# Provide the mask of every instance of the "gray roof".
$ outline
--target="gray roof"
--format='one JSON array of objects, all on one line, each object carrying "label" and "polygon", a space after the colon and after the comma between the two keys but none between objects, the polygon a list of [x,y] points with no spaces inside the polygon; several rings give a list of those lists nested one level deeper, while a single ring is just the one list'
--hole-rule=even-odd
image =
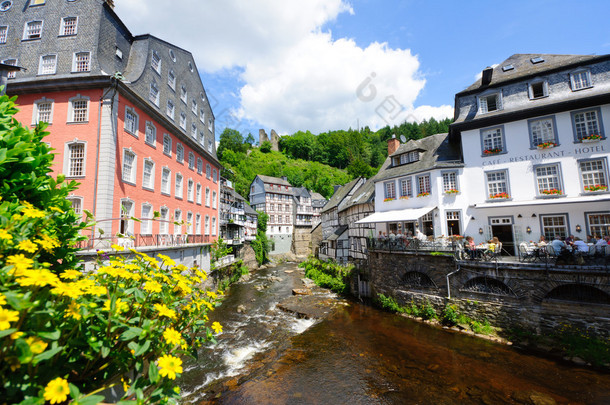
[{"label": "gray roof", "polygon": [[293,187],[293,195],[296,197],[304,197],[308,198],[311,196],[309,191],[304,187]]},{"label": "gray roof", "polygon": [[323,196],[320,194],[316,192],[311,192],[311,196],[312,200],[322,200],[326,201],[327,199]]},{"label": "gray roof", "polygon": [[281,178],[263,175],[258,174],[260,175],[256,175],[265,183],[278,184],[280,185],[291,186],[291,184],[285,180]]},{"label": "gray roof", "polygon": [[238,193],[235,190],[231,189],[230,189],[230,191],[233,196],[236,200],[245,201],[245,198],[243,197]]},{"label": "gray roof", "polygon": [[[526,77],[533,76],[555,69],[561,69],[572,65],[576,65],[593,61],[597,59],[608,57],[606,55],[601,56],[591,55],[566,55],[544,54],[514,54],[493,69],[492,79],[490,83],[486,85],[481,85],[481,78],[463,91],[457,94],[458,96],[468,92],[479,90],[483,88],[491,87],[509,81],[522,79]],[[540,57],[545,61],[538,63],[532,63],[531,59]],[[513,69],[505,71],[502,68],[509,65],[513,65]]]},{"label": "gray roof", "polygon": [[329,241],[336,240],[345,232],[348,230],[348,226],[346,225],[342,225],[344,226],[340,226],[334,230],[333,234],[331,234],[328,238]]},{"label": "gray roof", "polygon": [[[401,144],[395,153],[386,159],[378,173],[374,178],[375,182],[421,172],[433,169],[450,168],[462,167],[460,148],[458,144],[449,143],[449,138],[447,133],[433,135],[417,140],[410,140],[405,144]],[[391,164],[391,157],[415,150],[420,150],[418,161],[393,167]]]},{"label": "gray roof", "polygon": [[338,206],[358,183],[362,179],[359,177],[342,186],[339,187],[328,202],[324,207],[322,211],[323,212],[327,211]]},{"label": "gray roof", "polygon": [[341,208],[341,212],[342,211],[356,205],[368,203],[373,202],[375,197],[375,177],[370,177],[361,187],[357,189],[354,193],[345,203]]},{"label": "gray roof", "polygon": [[249,215],[253,215],[257,216],[260,214],[253,209],[252,208],[249,204],[244,204],[244,209],[245,213]]}]

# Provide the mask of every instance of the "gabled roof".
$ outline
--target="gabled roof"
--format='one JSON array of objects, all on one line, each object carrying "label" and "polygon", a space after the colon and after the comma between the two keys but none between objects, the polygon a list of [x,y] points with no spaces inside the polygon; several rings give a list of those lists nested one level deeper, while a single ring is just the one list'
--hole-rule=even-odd
[{"label": "gabled roof", "polygon": [[248,203],[244,204],[244,212],[249,215],[253,215],[257,216],[260,214],[254,210]]},{"label": "gabled roof", "polygon": [[[462,167],[459,145],[455,144],[449,142],[449,138],[447,133],[433,135],[417,140],[410,140],[405,144],[400,145],[396,152],[387,158],[380,169],[377,175],[373,178],[375,182],[434,169]],[[415,150],[420,150],[418,161],[393,167],[391,163],[393,156],[397,156]]]},{"label": "gabled roof", "polygon": [[373,202],[375,197],[375,177],[371,177],[360,187],[356,190],[353,194],[341,207],[341,211],[342,211],[356,205],[362,204],[369,203]]},{"label": "gabled roof", "polygon": [[258,177],[265,183],[276,184],[288,186],[292,185],[285,180],[281,178],[263,175],[258,174],[257,177]]},{"label": "gabled roof", "polygon": [[[500,64],[493,68],[492,78],[490,83],[482,86],[481,79],[478,80],[466,89],[456,95],[459,96],[475,91],[477,91],[503,83],[515,80],[521,80],[528,77],[548,72],[549,70],[562,69],[572,66],[584,64],[595,61],[599,59],[606,59],[609,55],[596,56],[598,55],[567,55],[545,54],[514,54]],[[537,63],[532,63],[533,58],[540,58],[544,61]],[[512,69],[506,70],[507,66],[512,66]]]},{"label": "gabled roof", "polygon": [[312,200],[322,200],[326,201],[326,198],[320,194],[316,192],[311,192],[311,196]]},{"label": "gabled roof", "polygon": [[359,177],[342,186],[337,189],[327,204],[323,207],[322,212],[324,212],[339,206],[341,203],[357,185],[361,182],[362,178]]},{"label": "gabled roof", "polygon": [[308,198],[311,196],[309,190],[306,189],[308,188],[302,187],[293,187],[293,195],[296,197],[304,197]]},{"label": "gabled roof", "polygon": [[348,227],[347,225],[343,225],[341,226],[340,226],[334,230],[333,234],[330,235],[327,240],[332,241],[332,240],[336,240],[342,236],[348,229]]}]

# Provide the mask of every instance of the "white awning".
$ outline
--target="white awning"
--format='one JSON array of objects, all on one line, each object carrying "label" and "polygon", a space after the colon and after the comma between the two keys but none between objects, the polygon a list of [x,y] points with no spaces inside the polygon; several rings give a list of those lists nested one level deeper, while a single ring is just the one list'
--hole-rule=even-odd
[{"label": "white awning", "polygon": [[410,208],[401,210],[397,210],[380,212],[376,212],[356,222],[356,224],[377,223],[397,222],[408,221],[414,221],[434,210],[437,207],[425,207],[421,208]]}]

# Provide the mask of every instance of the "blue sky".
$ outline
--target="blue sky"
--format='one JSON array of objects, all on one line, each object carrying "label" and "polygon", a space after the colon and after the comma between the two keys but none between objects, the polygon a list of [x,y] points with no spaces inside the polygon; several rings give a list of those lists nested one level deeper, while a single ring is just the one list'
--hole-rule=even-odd
[{"label": "blue sky", "polygon": [[161,0],[119,0],[116,11],[134,34],[151,33],[191,51],[195,58],[216,118],[217,139],[226,125],[257,136],[259,127],[285,134],[301,130],[322,131],[369,125],[372,129],[430,117],[443,118],[452,115],[454,94],[473,83],[477,73],[487,66],[501,62],[514,53],[600,54],[610,53],[610,26],[607,22],[610,6],[608,1],[507,1],[503,2],[465,1],[277,0],[226,0],[222,2],[194,0],[175,1],[169,9]]}]

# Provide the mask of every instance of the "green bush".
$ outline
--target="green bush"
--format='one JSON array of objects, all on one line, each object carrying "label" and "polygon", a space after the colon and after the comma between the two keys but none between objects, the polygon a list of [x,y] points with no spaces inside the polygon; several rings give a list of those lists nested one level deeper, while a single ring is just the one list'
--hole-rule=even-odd
[{"label": "green bush", "polygon": [[453,305],[447,304],[444,309],[442,315],[442,323],[445,325],[450,326],[454,326],[458,324],[459,316],[456,305]]},{"label": "green bush", "polygon": [[353,270],[353,266],[343,266],[333,262],[326,262],[311,257],[307,260],[299,265],[305,269],[305,276],[311,279],[319,286],[330,289],[334,292],[341,294],[346,294],[350,292],[349,281]]},{"label": "green bush", "polygon": [[420,316],[424,319],[427,320],[434,319],[438,318],[435,310],[433,306],[427,301],[425,301],[423,305],[422,303]]}]

